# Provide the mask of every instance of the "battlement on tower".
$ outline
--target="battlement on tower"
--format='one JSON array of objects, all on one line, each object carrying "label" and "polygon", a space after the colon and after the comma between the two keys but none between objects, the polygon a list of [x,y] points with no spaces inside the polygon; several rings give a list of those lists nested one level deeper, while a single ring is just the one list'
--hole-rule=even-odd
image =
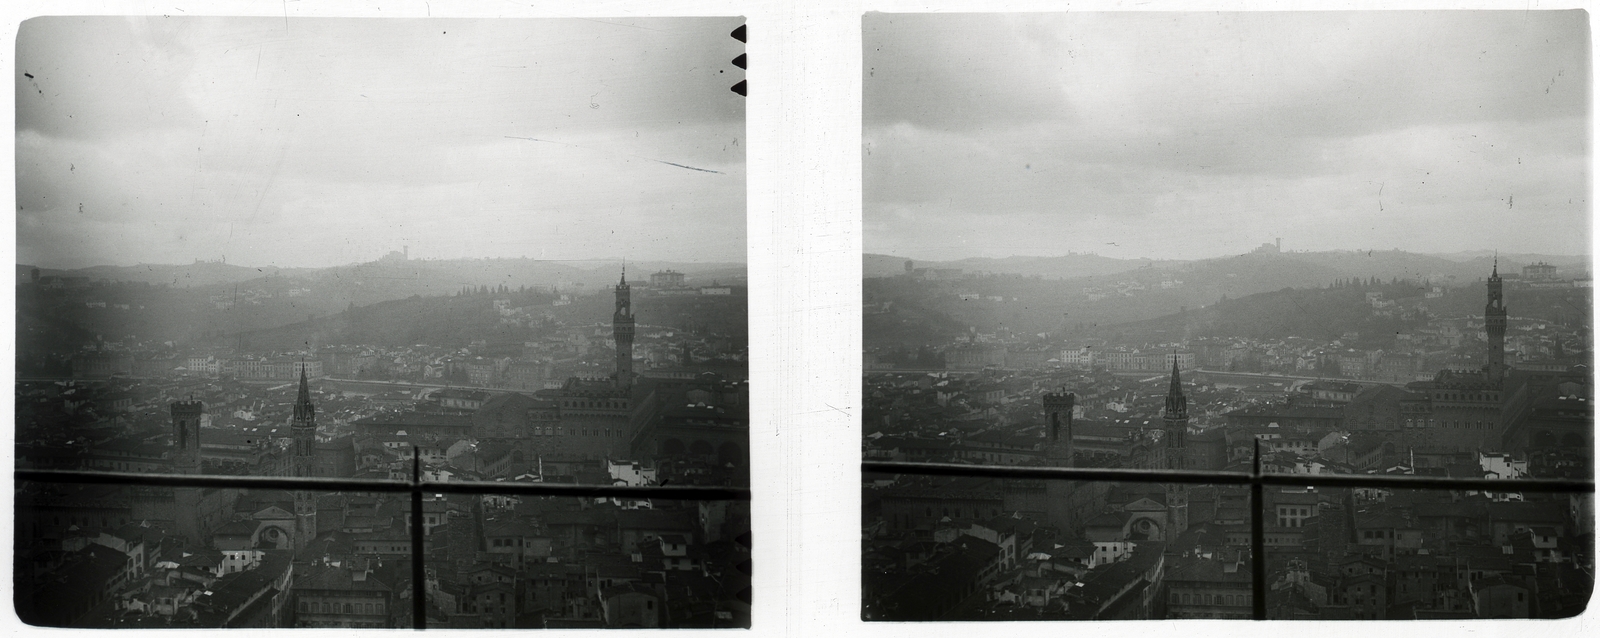
[{"label": "battlement on tower", "polygon": [[1046,392],[1043,396],[1043,403],[1047,412],[1052,411],[1069,411],[1074,407],[1075,401],[1075,394],[1067,392],[1064,387],[1055,392]]}]

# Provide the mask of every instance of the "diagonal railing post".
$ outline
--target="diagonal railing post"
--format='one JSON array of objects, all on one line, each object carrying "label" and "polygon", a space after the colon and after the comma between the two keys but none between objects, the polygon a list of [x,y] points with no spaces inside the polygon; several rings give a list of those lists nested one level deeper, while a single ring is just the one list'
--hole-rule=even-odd
[{"label": "diagonal railing post", "polygon": [[1255,439],[1253,458],[1251,489],[1251,518],[1252,592],[1253,620],[1267,620],[1266,581],[1266,560],[1264,544],[1264,506],[1260,439]]},{"label": "diagonal railing post", "polygon": [[425,630],[427,625],[426,606],[426,599],[423,592],[425,583],[425,571],[423,561],[424,548],[423,505],[423,496],[420,471],[420,452],[418,447],[413,445],[413,470],[411,484],[411,508],[412,512],[410,532],[412,549],[412,598],[413,628],[417,630]]}]

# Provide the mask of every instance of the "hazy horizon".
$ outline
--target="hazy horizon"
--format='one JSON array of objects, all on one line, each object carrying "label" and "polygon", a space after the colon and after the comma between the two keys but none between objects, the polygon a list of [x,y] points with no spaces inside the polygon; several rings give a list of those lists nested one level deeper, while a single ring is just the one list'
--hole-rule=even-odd
[{"label": "hazy horizon", "polygon": [[[477,256],[456,257],[413,257],[407,262],[433,262],[509,260],[525,260],[566,265],[585,270],[593,270],[615,265],[619,267],[624,264],[689,264],[710,266],[719,265],[730,265],[747,266],[747,260],[648,259],[640,260],[613,258],[545,259],[518,256],[481,257]],[[323,265],[240,264],[229,261],[198,259],[185,262],[145,262],[116,264],[112,263],[97,263],[80,266],[65,266],[17,261],[15,266],[29,266],[52,270],[81,270],[97,268],[130,268],[146,266],[179,267],[210,263],[243,268],[270,268],[286,270],[301,269],[318,269],[356,266],[378,262],[383,255],[365,261]]]},{"label": "hazy horizon", "polygon": [[[970,255],[945,258],[934,258],[903,254],[869,251],[863,254],[910,259],[918,261],[949,262],[973,259],[1046,259],[1073,256],[1089,256],[1130,261],[1146,260],[1153,261],[1176,261],[1185,262],[1234,257],[1250,252],[1222,253],[1212,255],[1187,258],[1140,256],[1112,256],[1093,251],[1079,251],[1054,254],[1014,254],[999,256]],[[1474,259],[1491,257],[1497,252],[1489,249],[1470,249],[1420,252],[1401,249],[1404,253],[1443,258],[1462,255],[1473,255]],[[1378,249],[1354,248],[1296,249],[1285,247],[1282,254],[1340,252],[1358,253],[1363,252],[1391,252],[1396,248]],[[1591,250],[1578,253],[1567,253],[1547,251],[1528,251],[1510,252],[1500,251],[1499,255],[1503,257],[1516,257],[1522,255],[1538,255],[1554,257],[1592,258]]]}]

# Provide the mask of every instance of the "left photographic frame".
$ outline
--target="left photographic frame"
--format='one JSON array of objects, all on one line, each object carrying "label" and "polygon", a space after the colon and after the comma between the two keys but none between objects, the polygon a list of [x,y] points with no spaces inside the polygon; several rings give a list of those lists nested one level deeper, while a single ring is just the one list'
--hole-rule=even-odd
[{"label": "left photographic frame", "polygon": [[94,628],[653,628],[751,626],[750,410],[743,17],[497,19],[47,16],[22,21],[16,43],[14,613],[30,626]]}]

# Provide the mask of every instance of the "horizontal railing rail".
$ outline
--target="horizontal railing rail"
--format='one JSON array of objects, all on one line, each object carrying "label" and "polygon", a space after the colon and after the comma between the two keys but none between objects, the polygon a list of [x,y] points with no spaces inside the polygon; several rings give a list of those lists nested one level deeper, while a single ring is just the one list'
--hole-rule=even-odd
[{"label": "horizontal railing rail", "polygon": [[1343,475],[1272,473],[1262,472],[1259,444],[1252,458],[1252,472],[1109,468],[1079,468],[977,465],[925,462],[862,461],[862,474],[886,474],[1036,480],[1234,485],[1249,485],[1251,492],[1252,616],[1256,620],[1267,620],[1265,558],[1264,485],[1310,487],[1480,491],[1495,493],[1531,492],[1538,493],[1595,493],[1594,480],[1457,478],[1407,475]]},{"label": "horizontal railing rail", "polygon": [[719,486],[675,485],[628,486],[622,485],[477,481],[409,481],[378,479],[347,479],[324,477],[284,477],[89,471],[72,470],[20,469],[14,472],[15,481],[86,484],[106,484],[175,487],[187,487],[407,493],[419,489],[424,493],[451,494],[500,494],[530,496],[615,498],[650,498],[680,500],[751,500],[749,488]]},{"label": "horizontal railing rail", "polygon": [[[478,481],[422,481],[420,458],[414,448],[410,481],[324,477],[244,476],[43,469],[15,469],[13,478],[18,482],[197,488],[222,488],[403,493],[411,494],[411,512],[422,512],[424,494],[494,494],[547,497],[742,501],[751,501],[751,490],[745,487],[685,485],[650,485],[646,486]],[[412,583],[411,588],[413,629],[427,629],[427,608],[423,585],[426,580],[423,558],[426,535],[421,515],[410,516]]]},{"label": "horizontal railing rail", "polygon": [[1505,479],[1459,478],[1406,475],[1350,475],[1263,473],[1258,477],[1252,473],[1232,471],[1148,470],[1117,468],[1071,468],[983,465],[923,462],[866,461],[861,464],[863,472],[881,474],[906,474],[936,476],[966,476],[991,478],[1118,482],[1247,485],[1258,481],[1265,485],[1349,488],[1364,487],[1373,488],[1452,490],[1502,492],[1595,492],[1595,481],[1559,479]]}]

